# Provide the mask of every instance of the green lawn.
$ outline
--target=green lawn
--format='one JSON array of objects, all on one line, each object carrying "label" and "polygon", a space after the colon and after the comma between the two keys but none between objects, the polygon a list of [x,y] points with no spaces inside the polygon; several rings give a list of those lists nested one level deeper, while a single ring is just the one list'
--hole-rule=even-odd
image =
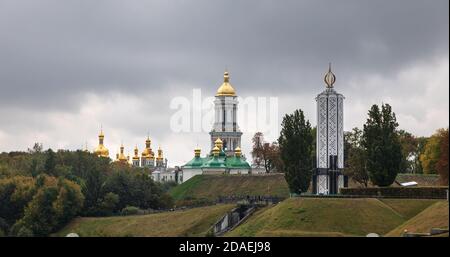
[{"label": "green lawn", "polygon": [[364,236],[369,233],[376,233],[383,235],[402,224],[412,216],[436,202],[427,200],[381,200],[368,198],[358,199],[318,198],[290,198],[270,208],[266,208],[258,211],[243,224],[227,234],[227,236]]},{"label": "green lawn", "polygon": [[219,196],[242,195],[268,195],[285,197],[289,197],[289,190],[283,174],[261,176],[255,175],[251,176],[247,175],[198,175],[179,185],[173,188],[170,193],[175,200],[190,199],[202,199],[214,200]]},{"label": "green lawn", "polygon": [[228,211],[235,207],[235,205],[228,204],[226,205],[217,205],[205,207],[195,208],[187,210],[144,215],[128,216],[124,216],[89,218],[84,217],[75,219],[59,232],[54,236],[64,236],[73,231],[81,236],[160,236],[164,237],[187,236],[205,236],[211,226]]},{"label": "green lawn", "polygon": [[415,216],[424,210],[428,207],[437,202],[439,201],[437,200],[425,199],[380,199],[380,200],[402,216],[407,219],[409,219]]},{"label": "green lawn", "polygon": [[[408,220],[385,235],[390,236],[401,236],[406,228],[409,232],[424,233],[429,233],[431,228],[449,228],[449,205],[447,201],[438,201],[421,212],[412,218]],[[448,232],[447,234],[442,236],[448,236]]]}]

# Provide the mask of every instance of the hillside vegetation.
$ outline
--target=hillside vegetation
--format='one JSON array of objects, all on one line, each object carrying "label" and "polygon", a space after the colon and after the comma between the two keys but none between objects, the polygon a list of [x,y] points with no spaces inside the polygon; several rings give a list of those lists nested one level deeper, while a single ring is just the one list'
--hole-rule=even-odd
[{"label": "hillside vegetation", "polygon": [[164,237],[187,236],[205,236],[210,227],[228,211],[229,211],[235,206],[228,203],[228,205],[217,205],[178,211],[144,215],[107,217],[93,218],[76,218],[60,231],[55,236],[64,236],[72,232],[79,234],[81,236],[157,236]]},{"label": "hillside vegetation", "polygon": [[247,220],[246,222],[227,234],[227,236],[364,236],[370,233],[376,233],[383,235],[402,224],[417,213],[437,202],[433,200],[400,200],[388,199],[381,201],[377,199],[350,199],[316,198],[290,198],[273,207],[260,210]]},{"label": "hillside vegetation", "polygon": [[244,196],[249,195],[253,196],[258,195],[266,195],[285,197],[289,197],[289,190],[283,174],[275,174],[273,175],[198,175],[179,185],[173,188],[170,193],[175,200],[192,199],[203,199],[214,200],[221,196],[226,196],[239,195]]}]

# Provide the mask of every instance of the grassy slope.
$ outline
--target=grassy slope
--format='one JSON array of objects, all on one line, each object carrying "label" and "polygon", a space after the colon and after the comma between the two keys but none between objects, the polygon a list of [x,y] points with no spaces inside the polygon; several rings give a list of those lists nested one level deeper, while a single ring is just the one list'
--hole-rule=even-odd
[{"label": "grassy slope", "polygon": [[62,230],[55,235],[59,236],[64,236],[71,232],[77,233],[81,236],[204,236],[210,227],[223,215],[235,206],[234,205],[217,205],[186,210],[145,215],[108,217],[92,218],[76,218]]},{"label": "grassy slope", "polygon": [[449,228],[449,205],[447,201],[439,201],[430,206],[420,213],[404,223],[394,229],[385,235],[388,236],[401,236],[404,230],[406,229],[410,232],[425,233],[429,233],[431,228]]},{"label": "grassy slope", "polygon": [[232,175],[198,175],[172,189],[171,194],[175,200],[179,200],[189,198],[195,198],[197,199],[204,198],[212,200],[219,196],[240,195],[268,195],[288,197],[289,195],[289,189],[283,175],[258,176]]},{"label": "grassy slope", "polygon": [[380,202],[381,201],[390,207],[396,212],[398,213],[406,219],[409,219],[415,216],[424,210],[428,207],[437,202],[439,201],[437,200],[421,199],[380,199]]},{"label": "grassy slope", "polygon": [[382,201],[375,199],[347,199],[303,198],[290,198],[271,208],[267,208],[259,211],[252,216],[243,224],[234,230],[228,233],[227,236],[352,236],[363,236],[371,232],[380,234],[384,234],[403,223],[410,216],[433,203],[432,201],[422,200],[418,202],[414,200],[404,203],[393,200]]}]

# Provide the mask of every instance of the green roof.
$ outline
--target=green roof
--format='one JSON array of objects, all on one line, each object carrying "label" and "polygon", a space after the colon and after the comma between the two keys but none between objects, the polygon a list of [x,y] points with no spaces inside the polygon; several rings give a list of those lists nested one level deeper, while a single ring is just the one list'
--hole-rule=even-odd
[{"label": "green roof", "polygon": [[225,159],[220,157],[210,157],[209,160],[204,163],[201,167],[202,168],[226,168],[225,161]]},{"label": "green roof", "polygon": [[238,169],[250,169],[251,167],[248,162],[246,162],[243,158],[234,156],[227,157],[225,153],[222,150],[218,157],[215,157],[211,154],[203,158],[201,157],[195,157],[190,161],[183,166],[184,169],[189,169],[210,168],[215,168]]},{"label": "green roof", "polygon": [[196,168],[200,168],[200,166],[202,166],[205,161],[206,158],[196,157],[193,158],[193,159],[184,165],[184,168],[189,168],[193,169]]},{"label": "green roof", "polygon": [[227,163],[227,167],[231,169],[249,169],[250,167],[250,165],[245,161],[242,158],[234,156],[232,157],[227,158],[226,163]]}]

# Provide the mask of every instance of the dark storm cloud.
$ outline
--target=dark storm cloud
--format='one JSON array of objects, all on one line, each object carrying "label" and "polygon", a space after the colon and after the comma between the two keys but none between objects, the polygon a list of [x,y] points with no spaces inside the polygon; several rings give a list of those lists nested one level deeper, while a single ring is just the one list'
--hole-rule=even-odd
[{"label": "dark storm cloud", "polygon": [[200,87],[212,93],[220,83],[220,77],[225,66],[231,71],[232,81],[238,83],[239,92],[249,95],[255,92],[278,93],[296,92],[315,93],[328,61],[332,61],[340,81],[363,74],[381,74],[387,78],[403,67],[440,56],[448,56],[448,1],[377,1],[346,0],[342,1],[116,1],[0,1],[0,104],[45,108],[69,108],[81,105],[77,99],[85,92],[97,93],[116,90],[138,95],[143,91],[166,90],[168,94],[176,95],[178,84]]}]

